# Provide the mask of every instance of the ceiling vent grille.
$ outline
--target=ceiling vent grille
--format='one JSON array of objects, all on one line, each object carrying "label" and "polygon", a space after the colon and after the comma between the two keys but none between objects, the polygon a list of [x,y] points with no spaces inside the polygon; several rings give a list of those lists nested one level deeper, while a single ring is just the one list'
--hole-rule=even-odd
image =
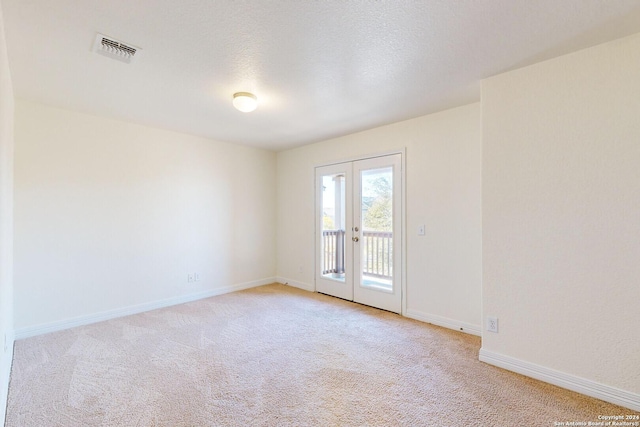
[{"label": "ceiling vent grille", "polygon": [[101,34],[97,34],[93,46],[93,51],[107,57],[115,59],[128,64],[132,62],[135,57],[139,56],[141,49]]}]

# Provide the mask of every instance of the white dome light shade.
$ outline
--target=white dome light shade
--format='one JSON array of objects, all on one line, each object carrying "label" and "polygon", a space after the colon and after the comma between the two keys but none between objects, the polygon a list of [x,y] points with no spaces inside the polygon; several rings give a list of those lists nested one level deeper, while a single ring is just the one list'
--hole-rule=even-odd
[{"label": "white dome light shade", "polygon": [[238,92],[233,95],[233,104],[235,108],[242,112],[250,112],[254,111],[257,107],[257,97],[251,93],[245,92]]}]

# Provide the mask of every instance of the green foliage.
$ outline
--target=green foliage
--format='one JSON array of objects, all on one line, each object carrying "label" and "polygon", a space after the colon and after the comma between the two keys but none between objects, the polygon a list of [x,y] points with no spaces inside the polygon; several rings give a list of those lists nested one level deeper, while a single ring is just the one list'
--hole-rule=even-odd
[{"label": "green foliage", "polygon": [[379,177],[371,183],[372,189],[376,196],[371,200],[364,217],[364,226],[367,230],[380,231],[392,231],[392,215],[393,211],[392,196],[392,191],[391,184],[386,177]]},{"label": "green foliage", "polygon": [[323,216],[323,230],[334,230],[335,225],[334,224],[333,218],[329,216],[325,213]]}]

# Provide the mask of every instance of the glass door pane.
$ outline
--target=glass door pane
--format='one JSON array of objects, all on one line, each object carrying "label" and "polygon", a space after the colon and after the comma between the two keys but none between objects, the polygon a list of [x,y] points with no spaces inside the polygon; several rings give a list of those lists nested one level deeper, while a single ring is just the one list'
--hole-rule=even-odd
[{"label": "glass door pane", "polygon": [[362,230],[360,240],[362,253],[361,286],[368,287],[388,292],[392,291],[393,267],[393,171],[392,166],[361,171],[360,181],[361,185],[361,201],[360,205]]},{"label": "glass door pane", "polygon": [[321,239],[322,269],[321,273],[324,278],[344,282],[345,278],[345,230],[346,212],[345,175],[339,173],[322,176],[322,206],[321,210],[322,220],[321,228],[322,228]]}]

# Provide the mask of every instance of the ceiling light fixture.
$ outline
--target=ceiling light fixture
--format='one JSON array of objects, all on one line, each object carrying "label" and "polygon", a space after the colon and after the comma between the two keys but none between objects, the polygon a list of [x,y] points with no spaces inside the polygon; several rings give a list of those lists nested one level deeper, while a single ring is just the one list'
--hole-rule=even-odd
[{"label": "ceiling light fixture", "polygon": [[245,92],[238,92],[233,95],[233,103],[234,107],[240,111],[245,113],[254,111],[257,107],[257,97],[251,93]]}]

